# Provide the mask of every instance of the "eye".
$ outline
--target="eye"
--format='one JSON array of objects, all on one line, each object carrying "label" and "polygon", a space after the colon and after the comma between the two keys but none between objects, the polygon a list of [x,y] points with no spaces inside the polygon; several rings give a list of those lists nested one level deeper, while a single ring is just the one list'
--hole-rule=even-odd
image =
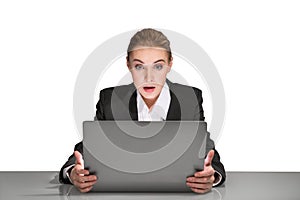
[{"label": "eye", "polygon": [[155,70],[161,70],[163,67],[163,65],[161,64],[155,64],[154,67]]},{"label": "eye", "polygon": [[138,70],[142,70],[144,68],[143,65],[137,64],[139,65],[135,65],[135,69]]}]

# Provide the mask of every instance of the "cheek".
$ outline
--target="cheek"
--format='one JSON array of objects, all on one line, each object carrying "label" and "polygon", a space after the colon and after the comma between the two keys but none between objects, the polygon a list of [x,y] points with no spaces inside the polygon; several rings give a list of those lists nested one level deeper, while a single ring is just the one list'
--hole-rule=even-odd
[{"label": "cheek", "polygon": [[158,96],[161,92],[163,86],[161,85],[157,87],[156,89],[156,93]]},{"label": "cheek", "polygon": [[139,75],[133,72],[131,72],[132,78],[133,81],[135,86],[137,87],[143,83],[143,77],[142,77]]},{"label": "cheek", "polygon": [[165,83],[167,73],[163,73],[158,75],[154,78],[157,80],[155,80],[157,83],[164,84],[164,81]]},{"label": "cheek", "polygon": [[141,79],[139,75],[133,72],[131,72],[131,75],[134,82],[140,80]]}]

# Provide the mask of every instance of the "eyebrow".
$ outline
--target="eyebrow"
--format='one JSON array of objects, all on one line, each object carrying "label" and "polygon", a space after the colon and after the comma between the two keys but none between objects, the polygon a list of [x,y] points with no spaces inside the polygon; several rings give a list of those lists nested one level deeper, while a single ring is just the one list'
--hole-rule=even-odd
[{"label": "eyebrow", "polygon": [[[141,60],[137,59],[133,59],[133,63],[135,61],[142,63],[143,64],[145,63]],[[166,61],[164,59],[160,59],[156,61],[153,63],[164,62]]]},{"label": "eyebrow", "polygon": [[164,62],[166,61],[164,59],[160,59],[156,61],[153,63]]},{"label": "eyebrow", "polygon": [[138,59],[133,59],[133,62],[136,61],[140,62],[144,64],[144,62]]}]

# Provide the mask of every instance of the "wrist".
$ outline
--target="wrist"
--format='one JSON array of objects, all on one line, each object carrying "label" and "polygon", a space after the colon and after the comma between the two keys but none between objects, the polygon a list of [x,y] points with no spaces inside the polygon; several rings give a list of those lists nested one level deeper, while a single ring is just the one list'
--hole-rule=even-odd
[{"label": "wrist", "polygon": [[217,171],[216,170],[214,175],[215,179],[213,185],[214,186],[220,185],[218,184],[220,183],[222,179],[222,175]]},{"label": "wrist", "polygon": [[66,177],[69,181],[72,185],[73,183],[71,177],[72,170],[73,170],[75,165],[72,165],[68,167],[65,172]]}]

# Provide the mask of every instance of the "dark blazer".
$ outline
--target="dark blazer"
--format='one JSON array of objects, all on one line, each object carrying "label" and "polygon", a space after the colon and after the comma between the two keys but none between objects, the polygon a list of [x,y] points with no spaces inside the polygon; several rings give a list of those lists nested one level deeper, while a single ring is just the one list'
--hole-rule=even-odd
[{"label": "dark blazer", "polygon": [[[138,120],[137,105],[136,99],[137,95],[136,89],[133,83],[132,84],[108,88],[104,89],[100,91],[100,98],[96,106],[97,110],[96,113],[95,120]],[[204,113],[202,105],[203,100],[202,97],[202,91],[196,88],[174,83],[167,80],[167,83],[169,87],[171,98],[170,106],[168,111],[166,120],[194,120],[205,121]],[[213,168],[222,175],[222,179],[219,185],[225,181],[226,175],[224,167],[220,160],[219,153],[215,149],[214,142],[207,136],[207,143],[206,154],[211,149],[215,150],[215,154],[212,163]],[[61,183],[70,183],[69,179],[64,179],[62,173],[64,168],[75,163],[75,156],[72,154],[60,170],[59,178]],[[75,145],[74,151],[76,150],[82,153],[82,142]]]}]

